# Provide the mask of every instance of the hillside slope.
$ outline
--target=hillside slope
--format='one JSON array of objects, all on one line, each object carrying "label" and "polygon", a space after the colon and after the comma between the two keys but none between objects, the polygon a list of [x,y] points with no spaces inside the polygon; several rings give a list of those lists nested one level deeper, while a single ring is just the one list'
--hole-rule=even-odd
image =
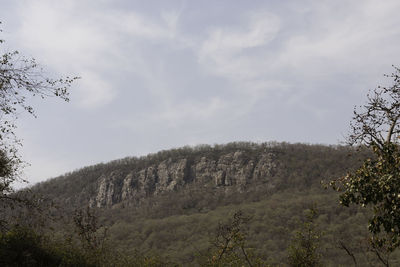
[{"label": "hillside slope", "polygon": [[360,242],[365,239],[366,231],[367,209],[345,208],[339,206],[337,192],[321,187],[321,180],[329,181],[342,175],[349,169],[358,167],[364,159],[371,154],[365,150],[356,150],[350,147],[278,143],[232,143],[225,145],[187,147],[165,151],[139,158],[127,158],[84,168],[34,186],[32,190],[45,196],[64,208],[66,215],[74,209],[88,205],[97,209],[102,222],[109,227],[110,241],[113,246],[119,248],[126,254],[138,249],[146,253],[155,254],[189,266],[198,261],[199,255],[206,253],[219,222],[225,222],[236,210],[241,210],[252,218],[247,226],[249,244],[253,247],[256,254],[274,264],[286,262],[286,250],[292,237],[304,218],[304,211],[314,206],[320,211],[317,221],[324,234],[321,250],[327,265],[351,264],[352,260],[343,250],[337,249],[338,240],[344,240],[354,248],[355,255],[365,264],[377,260],[360,247]]},{"label": "hillside slope", "polygon": [[131,157],[87,167],[41,183],[34,186],[34,190],[65,204],[76,205],[89,205],[97,207],[111,207],[120,203],[138,203],[150,197],[183,190],[190,185],[212,189],[221,189],[228,192],[234,191],[243,192],[250,190],[256,185],[262,185],[272,191],[284,188],[307,188],[323,179],[327,180],[343,174],[345,170],[358,165],[366,152],[358,152],[356,157],[349,157],[355,150],[347,147],[277,143],[270,143],[256,144],[243,142],[224,145],[189,147],[164,151],[139,158]]}]

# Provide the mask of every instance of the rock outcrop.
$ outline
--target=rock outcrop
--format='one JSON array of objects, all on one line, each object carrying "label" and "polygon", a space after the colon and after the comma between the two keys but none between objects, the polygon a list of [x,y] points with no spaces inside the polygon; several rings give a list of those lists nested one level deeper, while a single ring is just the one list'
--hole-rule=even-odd
[{"label": "rock outcrop", "polygon": [[138,171],[120,172],[113,171],[109,175],[104,174],[98,179],[97,192],[96,196],[90,201],[93,206],[102,207],[110,207],[118,203],[125,201],[132,201],[139,200],[145,197],[179,189],[190,183],[196,183],[203,186],[226,187],[237,187],[240,191],[248,184],[256,181],[261,182],[268,182],[273,186],[273,180],[278,164],[273,153],[269,152],[251,156],[241,150],[224,154],[215,159],[204,157],[192,159],[185,158],[181,159],[174,159],[170,158],[161,162],[146,167]]}]

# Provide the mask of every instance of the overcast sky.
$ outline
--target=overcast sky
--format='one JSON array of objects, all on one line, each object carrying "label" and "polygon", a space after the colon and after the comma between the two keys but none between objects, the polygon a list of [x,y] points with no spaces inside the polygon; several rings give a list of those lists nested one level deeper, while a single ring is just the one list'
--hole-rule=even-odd
[{"label": "overcast sky", "polygon": [[398,65],[400,61],[400,0],[375,1],[363,0],[314,1],[182,0],[177,1],[86,0],[33,0],[29,1],[1,0],[0,19],[3,31],[0,37],[6,41],[2,49],[19,50],[23,55],[35,57],[50,76],[77,75],[83,77],[71,88],[71,103],[64,103],[59,99],[35,100],[31,102],[36,108],[38,119],[23,114],[18,123],[18,136],[23,139],[22,156],[32,165],[26,169],[26,178],[33,183],[85,166],[128,156],[138,156],[187,145],[225,143],[235,141],[280,141],[331,144],[339,144],[347,132],[354,105],[362,104],[368,90],[386,82],[382,74],[392,72],[391,64]]}]

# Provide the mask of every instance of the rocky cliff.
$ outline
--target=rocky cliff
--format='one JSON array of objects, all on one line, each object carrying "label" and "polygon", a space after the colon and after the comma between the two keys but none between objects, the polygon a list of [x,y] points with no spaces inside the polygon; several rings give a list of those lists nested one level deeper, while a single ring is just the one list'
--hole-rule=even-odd
[{"label": "rocky cliff", "polygon": [[274,153],[266,151],[252,155],[240,150],[222,154],[217,157],[209,158],[204,156],[195,158],[169,158],[145,167],[139,170],[112,171],[107,174],[102,174],[97,181],[97,187],[95,196],[90,199],[90,205],[98,207],[110,207],[121,202],[135,202],[146,197],[180,189],[190,184],[196,183],[201,186],[224,187],[229,187],[239,190],[243,190],[247,185],[256,181],[268,183],[273,187],[275,183],[273,179],[279,164]]}]

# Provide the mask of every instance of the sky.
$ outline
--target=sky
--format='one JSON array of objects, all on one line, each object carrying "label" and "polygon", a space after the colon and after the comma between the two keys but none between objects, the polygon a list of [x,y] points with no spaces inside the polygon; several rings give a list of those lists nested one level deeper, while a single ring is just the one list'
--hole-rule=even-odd
[{"label": "sky", "polygon": [[51,77],[80,76],[70,89],[71,101],[67,104],[55,98],[29,100],[36,110],[37,118],[21,113],[18,122],[17,134],[24,144],[19,153],[31,165],[25,168],[25,177],[32,184],[85,166],[129,156],[140,156],[166,149],[203,144],[221,144],[236,141],[250,141],[255,142],[278,141],[326,144],[340,144],[348,132],[354,106],[363,104],[368,90],[390,83],[382,74],[393,72],[392,64],[398,66],[400,61],[400,1],[394,0],[281,1],[235,0],[160,0],[156,1],[102,0],[0,0],[1,39],[5,40],[0,52],[15,50],[28,57],[34,57]]}]

